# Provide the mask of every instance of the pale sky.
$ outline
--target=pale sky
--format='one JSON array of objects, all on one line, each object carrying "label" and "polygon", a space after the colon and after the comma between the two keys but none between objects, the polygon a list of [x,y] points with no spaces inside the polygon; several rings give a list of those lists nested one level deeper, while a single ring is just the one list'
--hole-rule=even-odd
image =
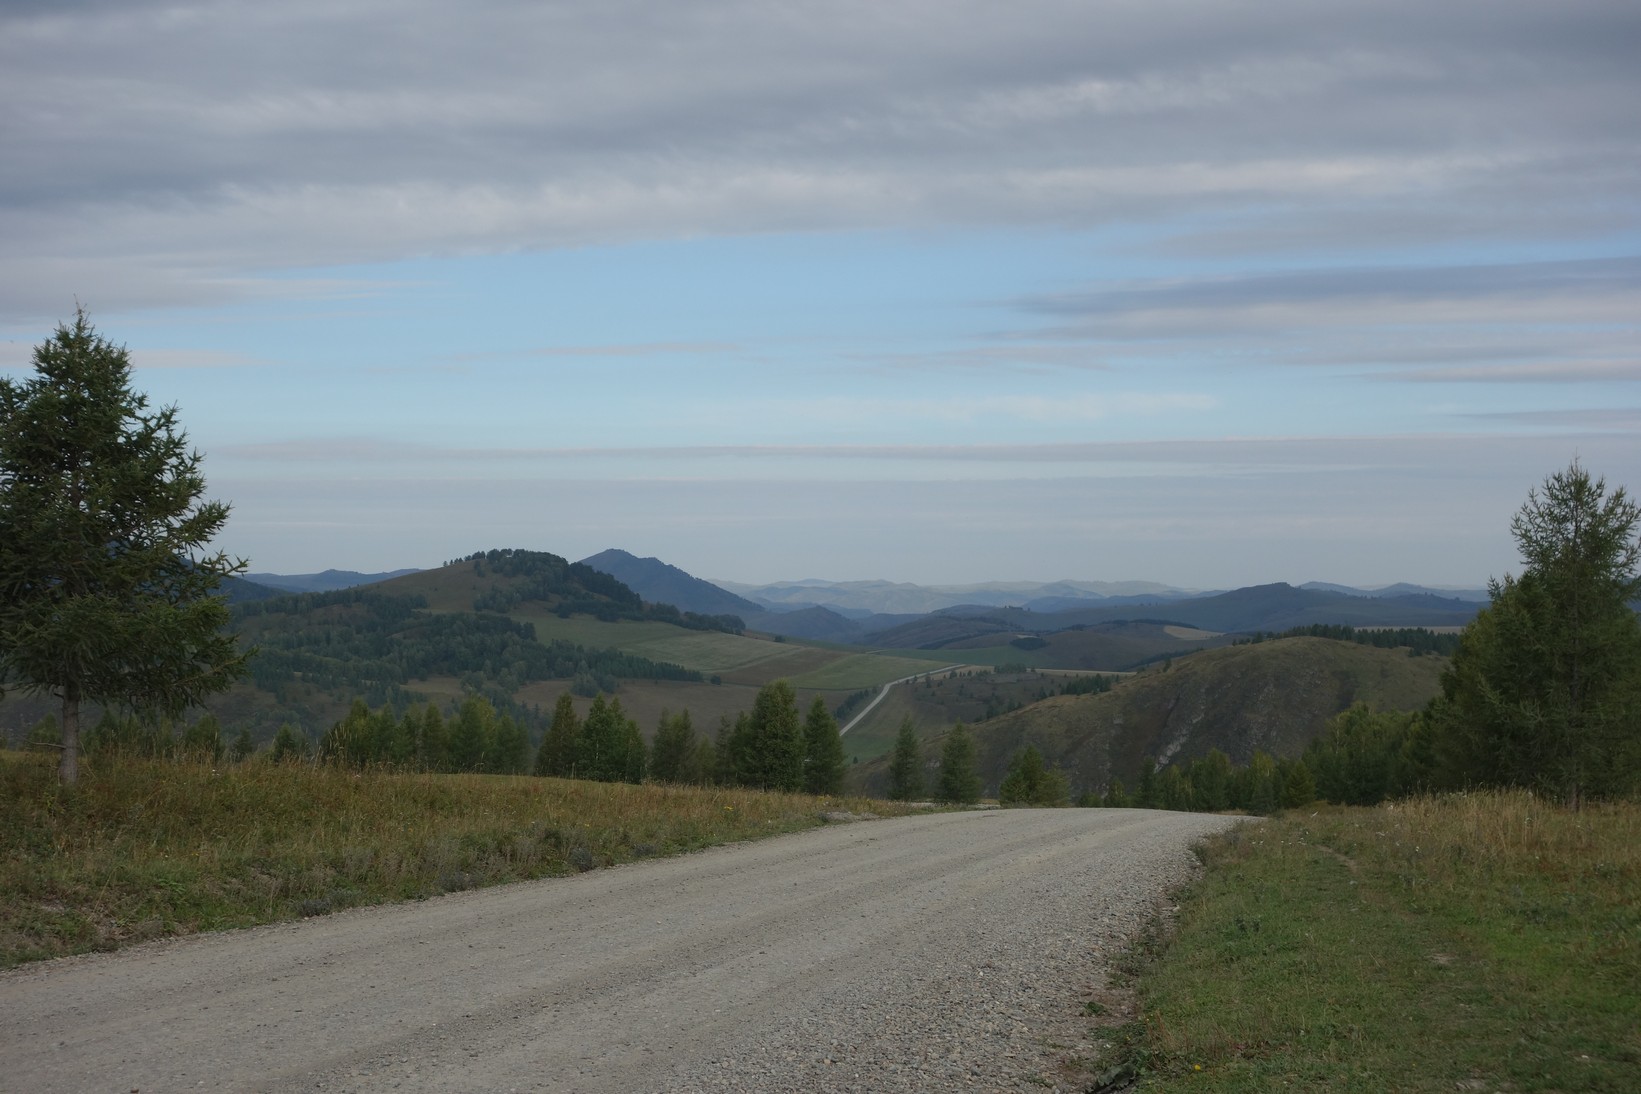
[{"label": "pale sky", "polygon": [[26,376],[32,349],[81,302],[103,334],[131,349],[138,388],[170,404],[205,457],[210,496],[234,505],[222,545],[264,572],[425,567],[487,547],[525,547],[577,558],[615,546],[718,579],[1145,580],[1209,589],[1271,581],[1477,585],[1518,565],[1507,522],[1531,487],[1575,457],[1611,482],[1641,489],[1641,12],[1636,0],[1289,2],[578,2],[10,0],[0,18],[0,371]]}]

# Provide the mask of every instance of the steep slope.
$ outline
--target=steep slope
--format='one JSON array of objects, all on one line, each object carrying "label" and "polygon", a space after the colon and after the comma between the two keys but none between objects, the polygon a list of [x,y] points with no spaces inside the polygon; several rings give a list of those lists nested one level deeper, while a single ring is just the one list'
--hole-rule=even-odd
[{"label": "steep slope", "polygon": [[764,610],[762,606],[739,596],[653,557],[639,558],[621,549],[609,549],[582,560],[580,564],[614,577],[640,595],[645,601],[673,605],[681,610],[708,615],[735,614],[745,617]]},{"label": "steep slope", "polygon": [[[973,726],[981,771],[989,793],[994,793],[1013,752],[1030,743],[1069,774],[1074,792],[1103,789],[1113,776],[1133,787],[1147,758],[1165,762],[1189,760],[1217,747],[1241,765],[1258,749],[1279,757],[1298,755],[1335,714],[1360,701],[1379,709],[1417,709],[1436,696],[1445,659],[1318,638],[1304,637],[1203,651],[1174,663],[1168,670],[1154,669],[1124,680],[1106,694],[1053,697]],[[886,787],[886,770],[881,761],[856,766],[858,785],[876,792]],[[925,756],[937,759],[942,732],[925,742]]]}]

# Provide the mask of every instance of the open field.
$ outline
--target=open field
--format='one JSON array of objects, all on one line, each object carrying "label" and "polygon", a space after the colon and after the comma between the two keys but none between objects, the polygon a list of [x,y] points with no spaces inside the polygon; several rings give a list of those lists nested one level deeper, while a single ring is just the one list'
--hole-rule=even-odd
[{"label": "open field", "polygon": [[945,663],[923,658],[894,656],[871,653],[860,653],[835,658],[828,663],[790,679],[796,687],[847,692],[877,686],[915,674],[949,667]]},{"label": "open field", "polygon": [[953,641],[937,649],[884,649],[880,653],[958,663],[994,666],[1016,664],[1043,670],[1123,671],[1166,656],[1182,656],[1204,649],[1230,644],[1234,636],[1160,623],[1124,622],[1072,627],[1038,636],[1025,644],[1032,649],[1013,644],[1015,632],[990,633]]},{"label": "open field", "polygon": [[1206,844],[1207,876],[1181,900],[1176,933],[1141,977],[1142,1020],[1113,1033],[1145,1075],[1140,1090],[1626,1091],[1635,1089],[1641,1052],[1641,805],[1600,806],[1572,814],[1520,792],[1416,800],[1369,809],[1326,808],[1236,830]]},{"label": "open field", "polygon": [[533,604],[513,610],[511,618],[534,624],[539,640],[563,639],[591,648],[616,648],[655,660],[674,663],[709,675],[756,669],[764,682],[791,673],[788,662],[803,665],[795,671],[806,671],[812,651],[807,647],[720,632],[686,630],[666,623],[629,621],[605,622],[584,615],[561,620],[554,612]]},{"label": "open field", "polygon": [[499,776],[399,774],[256,762],[227,767],[86,758],[77,788],[59,788],[51,756],[0,751],[0,965],[200,931],[278,921],[340,909],[581,870],[819,825],[824,809],[899,813],[893,804],[742,791]]}]

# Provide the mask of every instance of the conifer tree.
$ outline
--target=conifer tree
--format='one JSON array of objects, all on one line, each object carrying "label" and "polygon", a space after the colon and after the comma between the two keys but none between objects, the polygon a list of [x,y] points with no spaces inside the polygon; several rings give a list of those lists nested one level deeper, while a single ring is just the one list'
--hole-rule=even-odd
[{"label": "conifer tree", "polygon": [[920,747],[911,718],[906,716],[900,726],[889,771],[890,783],[889,796],[891,800],[907,801],[920,799],[924,793],[923,767]]},{"label": "conifer tree", "polygon": [[1279,803],[1283,809],[1301,808],[1312,804],[1316,799],[1316,784],[1313,774],[1303,760],[1291,760],[1277,766],[1281,784]]},{"label": "conifer tree", "polygon": [[333,725],[321,736],[318,751],[321,760],[345,765],[362,766],[370,760],[370,711],[363,698],[355,698],[348,713]]},{"label": "conifer tree", "polygon": [[290,723],[281,723],[268,752],[269,760],[276,763],[287,762],[298,762],[306,759],[309,749],[308,740],[304,734]]},{"label": "conifer tree", "polygon": [[948,734],[942,750],[938,792],[937,796],[941,801],[957,804],[971,804],[980,801],[982,789],[981,780],[976,767],[976,752],[973,739],[962,722],[958,722]]},{"label": "conifer tree", "polygon": [[1532,491],[1510,525],[1525,567],[1521,575],[1490,583],[1491,602],[1465,630],[1443,681],[1444,701],[1436,706],[1438,747],[1450,784],[1526,785],[1557,795],[1574,809],[1588,796],[1622,795],[1641,787],[1641,626],[1633,606],[1641,597],[1641,510],[1621,486],[1611,491],[1576,462]]},{"label": "conifer tree", "polygon": [[625,743],[621,721],[601,692],[594,699],[583,724],[577,746],[575,765],[576,777],[599,781],[616,781],[621,777],[625,767]]},{"label": "conifer tree", "polygon": [[537,776],[573,777],[578,756],[581,723],[575,709],[572,696],[568,691],[560,693],[556,703],[553,719],[538,748],[534,771]]},{"label": "conifer tree", "polygon": [[146,396],[132,390],[128,353],[98,336],[83,311],[34,351],[35,377],[22,382],[0,377],[0,687],[53,694],[61,700],[60,782],[77,781],[81,702],[93,702],[174,718],[230,684],[245,671],[246,659],[225,629],[229,609],[216,592],[223,577],[244,571],[245,563],[205,550],[227,521],[228,505],[199,500],[205,489],[200,453],[190,450],[173,406],[150,413]]},{"label": "conifer tree", "polygon": [[529,765],[529,744],[527,730],[508,714],[503,713],[496,718],[490,741],[491,751],[485,766],[488,771],[504,774],[521,774],[527,772]]},{"label": "conifer tree", "polygon": [[735,767],[738,781],[741,785],[764,789],[796,791],[802,787],[803,739],[795,693],[788,681],[781,679],[761,687],[748,716],[744,733],[737,725]]},{"label": "conifer tree", "polygon": [[1014,754],[999,787],[999,802],[1003,805],[1033,805],[1045,770],[1040,752],[1033,747],[1027,746]]},{"label": "conifer tree", "polygon": [[697,743],[689,713],[686,709],[675,715],[663,709],[653,742],[650,774],[657,782],[682,783],[692,781],[690,769]]},{"label": "conifer tree", "polygon": [[823,700],[818,696],[813,700],[804,725],[804,748],[803,787],[806,792],[816,795],[835,795],[841,791],[844,772],[844,753],[837,722]]},{"label": "conifer tree", "polygon": [[225,750],[220,721],[212,714],[206,713],[185,730],[179,743],[179,749],[186,758],[200,762],[215,763],[221,760]]},{"label": "conifer tree", "polygon": [[439,772],[450,770],[449,735],[442,714],[435,703],[429,702],[422,716],[420,731],[417,742],[420,765],[423,770]]},{"label": "conifer tree", "polygon": [[622,738],[621,770],[619,778],[635,785],[643,782],[648,767],[648,751],[636,720],[624,714],[617,699],[611,708],[621,724]]},{"label": "conifer tree", "polygon": [[492,704],[481,696],[469,695],[459,708],[450,736],[450,756],[452,769],[459,772],[478,772],[486,770],[487,761],[494,755],[495,710]]},{"label": "conifer tree", "polygon": [[1102,804],[1108,808],[1126,808],[1131,806],[1133,802],[1124,785],[1120,779],[1113,778],[1108,786],[1103,798]]}]

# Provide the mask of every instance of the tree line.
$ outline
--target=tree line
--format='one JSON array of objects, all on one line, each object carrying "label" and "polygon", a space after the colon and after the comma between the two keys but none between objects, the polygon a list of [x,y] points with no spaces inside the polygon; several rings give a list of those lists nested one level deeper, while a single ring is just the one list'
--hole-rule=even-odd
[{"label": "tree line", "polygon": [[[331,763],[355,768],[441,773],[529,774],[590,780],[732,786],[827,795],[841,793],[846,763],[837,722],[819,696],[801,717],[793,688],[782,679],[760,688],[752,710],[722,721],[715,736],[696,731],[689,711],[662,712],[650,743],[616,697],[597,695],[583,718],[568,691],[561,694],[538,742],[532,747],[528,719],[474,694],[448,710],[433,702],[396,709],[388,703],[373,709],[361,698],[315,741],[291,723],[282,724],[267,748],[260,753],[246,728],[229,743],[216,716],[207,713],[188,727],[106,711],[85,737],[85,754],[203,762],[248,761]],[[23,748],[53,748],[59,734],[56,719],[49,716],[36,725],[23,742]]]},{"label": "tree line", "polygon": [[1460,636],[1456,634],[1440,633],[1422,627],[1360,628],[1339,624],[1311,624],[1291,628],[1281,632],[1258,632],[1235,641],[1234,645],[1257,644],[1266,641],[1295,637],[1318,637],[1387,649],[1406,648],[1411,656],[1430,654],[1450,657],[1459,646]]},{"label": "tree line", "polygon": [[425,597],[359,589],[275,598],[236,606],[232,615],[242,631],[257,642],[257,655],[250,664],[250,677],[262,689],[273,691],[294,677],[324,688],[358,691],[442,675],[476,675],[509,693],[528,682],[569,678],[580,693],[615,692],[622,678],[702,682],[700,672],[609,648],[597,649],[560,639],[539,641],[534,624],[497,615],[461,613],[427,614]]}]

